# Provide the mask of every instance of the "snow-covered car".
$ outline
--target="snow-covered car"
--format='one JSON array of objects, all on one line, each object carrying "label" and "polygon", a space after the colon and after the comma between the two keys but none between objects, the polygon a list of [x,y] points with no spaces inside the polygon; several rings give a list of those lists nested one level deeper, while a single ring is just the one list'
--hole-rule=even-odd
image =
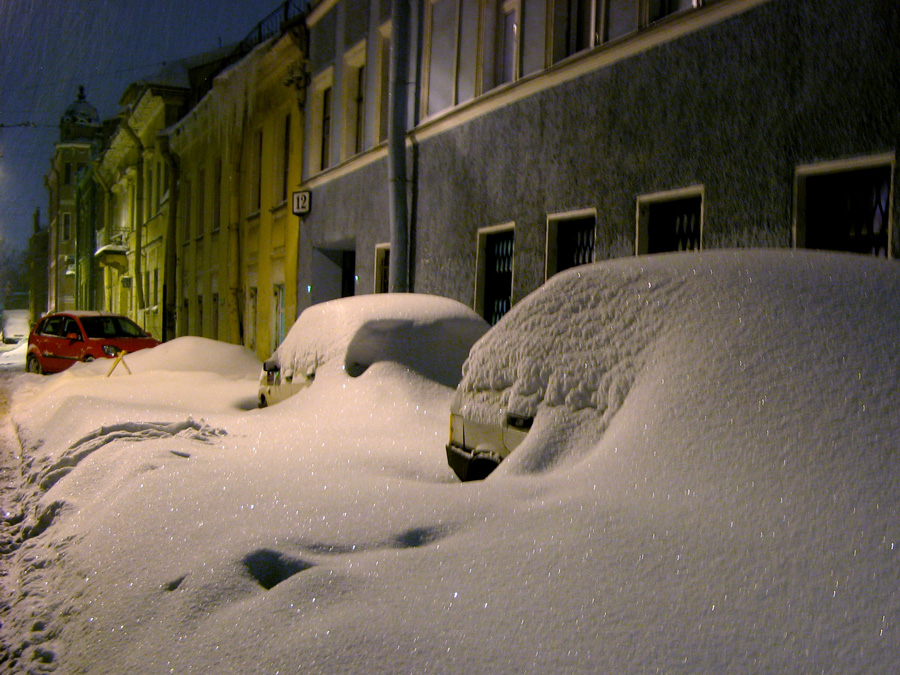
[{"label": "snow-covered car", "polygon": [[[461,480],[483,479],[527,441],[527,452],[515,452],[516,463],[533,468],[551,465],[574,447],[591,447],[601,438],[654,354],[680,341],[709,340],[708,358],[729,358],[728,345],[737,339],[749,317],[757,317],[764,339],[743,356],[743,365],[771,357],[772,349],[793,327],[779,324],[775,301],[785,295],[784,288],[796,289],[809,312],[834,312],[844,317],[862,316],[856,320],[861,331],[870,314],[880,313],[878,294],[835,292],[828,284],[849,271],[863,279],[878,273],[893,274],[890,263],[865,256],[808,251],[750,250],[655,255],[615,260],[578,267],[556,275],[515,307],[473,347],[451,405],[450,439],[446,447],[448,463]],[[819,343],[840,338],[819,334],[809,337]],[[859,301],[857,306],[846,306],[848,294]]]},{"label": "snow-covered car", "polygon": [[29,328],[30,314],[28,310],[18,309],[8,309],[2,311],[2,319],[0,319],[0,334],[4,343],[10,344],[18,342],[28,336],[29,332]]},{"label": "snow-covered car", "polygon": [[376,294],[343,298],[313,305],[302,312],[282,343],[263,365],[258,394],[259,408],[283,401],[314,382],[317,372],[326,367],[340,368],[350,377],[358,377],[372,364],[383,361],[398,363],[436,382],[452,387],[459,382],[462,367],[471,347],[488,330],[488,324],[471,309],[452,299],[422,294]]},{"label": "snow-covered car", "polygon": [[160,343],[129,318],[122,315],[96,311],[72,311],[49,314],[38,321],[28,338],[28,350],[26,358],[26,371],[38,374],[64,371],[76,362],[86,362],[101,358],[112,358],[123,352],[128,353],[154,347]]}]

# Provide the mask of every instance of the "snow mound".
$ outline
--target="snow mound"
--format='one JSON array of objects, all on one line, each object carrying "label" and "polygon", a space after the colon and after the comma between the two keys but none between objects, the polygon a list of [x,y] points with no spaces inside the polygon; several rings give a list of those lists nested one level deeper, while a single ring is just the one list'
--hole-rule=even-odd
[{"label": "snow mound", "polygon": [[27,351],[27,338],[19,341],[12,349],[0,352],[0,369],[11,370],[24,370]]},{"label": "snow mound", "polygon": [[458,302],[447,298],[420,294],[377,294],[345,298],[313,305],[302,312],[284,341],[273,356],[281,365],[283,375],[288,376],[294,373],[313,374],[322,369],[340,369],[354,377],[361,375],[373,362],[388,361],[398,363],[442,384],[454,386],[459,380],[461,366],[473,342],[488,329],[486,322],[471,310]]},{"label": "snow mound", "polygon": [[126,376],[130,373],[157,371],[198,372],[212,373],[228,378],[257,378],[261,364],[252,352],[244,347],[200,337],[187,336],[174,339],[152,348],[128,354],[123,359],[127,369],[120,364],[113,369],[113,359],[98,360],[90,363],[77,363],[63,373],[75,377],[94,377],[98,375]]},{"label": "snow mound", "polygon": [[[344,376],[344,347],[333,352],[336,370],[282,404],[261,410],[235,409],[235,392],[254,393],[255,380],[228,380],[212,373],[151,371],[128,377],[67,378],[17,375],[12,417],[22,441],[23,473],[37,482],[73,461],[72,469],[26,499],[1,523],[6,595],[0,638],[9,657],[0,672],[119,673],[464,673],[894,673],[900,646],[900,387],[900,265],[859,256],[798,251],[725,251],[632,258],[566,272],[520,303],[473,351],[460,395],[472,406],[514,404],[537,413],[526,441],[485,481],[459,484],[445,462],[450,390],[391,361],[374,363],[355,379]],[[568,381],[585,362],[595,371],[583,388]],[[345,347],[360,333],[360,346],[378,343],[359,330],[347,330]],[[567,320],[548,321],[540,314],[560,310]]]}]

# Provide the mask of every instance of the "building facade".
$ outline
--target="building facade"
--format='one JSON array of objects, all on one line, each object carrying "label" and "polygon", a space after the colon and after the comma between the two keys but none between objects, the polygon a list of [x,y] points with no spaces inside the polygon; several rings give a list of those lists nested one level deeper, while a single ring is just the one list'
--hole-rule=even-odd
[{"label": "building facade", "polygon": [[[900,55],[888,39],[900,26],[900,7],[891,0],[706,0],[426,0],[412,5],[413,92],[407,141],[412,288],[466,301],[492,322],[556,271],[584,262],[661,251],[738,246],[816,247],[895,256],[900,253],[894,200],[900,119],[890,111],[897,102],[896,78]],[[312,248],[352,247],[359,292],[379,290],[379,264],[390,239],[386,152],[380,129],[384,82],[382,47],[391,35],[386,1],[322,0],[310,13],[311,84],[304,180],[314,206],[300,226],[310,233]],[[360,104],[365,111],[362,151],[348,152],[360,122]],[[364,52],[366,76],[357,77]],[[356,93],[356,81],[365,82],[365,94]]]},{"label": "building facade", "polygon": [[87,101],[83,87],[79,87],[78,98],[66,109],[60,120],[60,135],[45,182],[49,195],[48,229],[47,304],[41,311],[71,310],[77,308],[76,261],[78,250],[78,216],[77,189],[79,173],[86,167],[96,149],[95,145],[101,137],[102,127],[96,108]]},{"label": "building facade", "polygon": [[192,110],[168,131],[167,136],[178,166],[177,271],[175,285],[178,308],[177,334],[196,335],[243,344],[265,359],[281,341],[297,313],[296,280],[298,229],[290,204],[292,187],[299,184],[302,128],[296,76],[305,56],[302,23],[285,23],[278,35],[260,44],[216,77],[209,91]]},{"label": "building facade", "polygon": [[[896,208],[900,52],[890,39],[900,28],[900,5],[894,0],[428,0],[397,3],[404,15],[393,17],[391,0],[320,0],[311,4],[286,2],[252,33],[258,37],[224,60],[210,61],[178,90],[136,84],[125,93],[121,125],[95,166],[104,197],[95,256],[103,267],[103,307],[132,314],[159,336],[199,335],[246,345],[265,359],[305,306],[346,295],[387,291],[390,267],[407,258],[410,290],[460,299],[494,323],[515,303],[561,269],[605,259],[670,251],[749,246],[822,248],[891,257],[900,255]],[[392,227],[391,179],[397,159],[406,172],[400,190],[409,208],[404,242]],[[66,260],[58,210],[51,209],[51,260]],[[401,52],[410,55],[406,70],[391,76],[391,62]],[[64,163],[59,152],[47,184],[59,185]],[[69,297],[61,277],[52,275],[51,297]],[[390,254],[395,246],[408,247],[407,256]]]}]

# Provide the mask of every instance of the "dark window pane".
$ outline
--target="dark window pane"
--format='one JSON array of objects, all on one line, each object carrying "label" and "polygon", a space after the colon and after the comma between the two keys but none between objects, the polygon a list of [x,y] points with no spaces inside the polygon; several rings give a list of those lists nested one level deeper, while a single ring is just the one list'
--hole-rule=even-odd
[{"label": "dark window pane", "polygon": [[695,250],[700,249],[700,231],[701,197],[697,196],[649,204],[648,212],[648,253]]},{"label": "dark window pane", "polygon": [[887,256],[888,230],[888,209],[890,190],[890,166],[813,176],[806,178],[806,247]]}]

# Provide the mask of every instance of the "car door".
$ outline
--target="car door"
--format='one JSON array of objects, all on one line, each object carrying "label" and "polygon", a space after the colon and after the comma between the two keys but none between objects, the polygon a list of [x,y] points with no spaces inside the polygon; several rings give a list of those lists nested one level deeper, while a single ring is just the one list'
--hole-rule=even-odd
[{"label": "car door", "polygon": [[65,369],[70,365],[71,361],[65,358],[65,343],[69,341],[65,339],[66,316],[53,316],[44,321],[35,340],[36,345],[40,353],[42,366],[44,372],[55,372]]}]

